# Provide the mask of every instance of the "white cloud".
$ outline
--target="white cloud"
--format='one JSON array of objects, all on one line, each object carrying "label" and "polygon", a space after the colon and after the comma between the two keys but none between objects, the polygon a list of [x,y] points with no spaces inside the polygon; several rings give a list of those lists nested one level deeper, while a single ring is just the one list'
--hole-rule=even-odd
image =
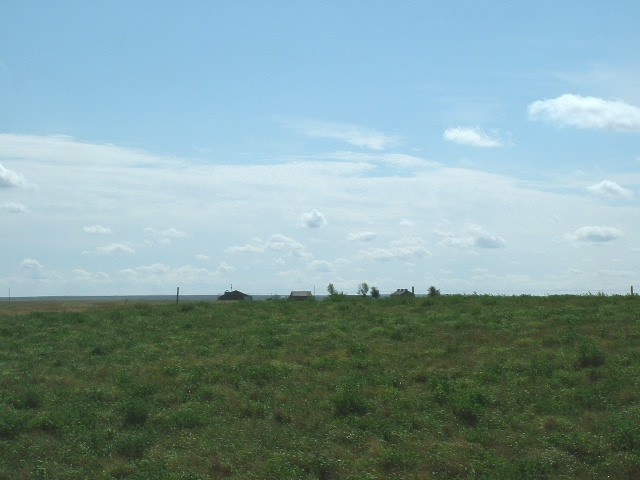
[{"label": "white cloud", "polygon": [[588,187],[588,190],[592,192],[610,197],[616,197],[630,199],[634,197],[634,192],[625,188],[613,181],[606,180],[596,184]]},{"label": "white cloud", "polygon": [[393,153],[379,153],[343,151],[339,151],[324,155],[323,157],[333,161],[337,160],[349,162],[359,162],[364,165],[369,164],[376,164],[386,166],[391,166],[403,168],[432,168],[440,166],[440,163],[432,161],[412,155]]},{"label": "white cloud", "polygon": [[224,262],[221,262],[218,267],[218,269],[217,273],[227,273],[232,272],[236,270],[236,268]]},{"label": "white cloud", "polygon": [[195,257],[199,260],[206,261],[211,260],[211,256],[203,254],[196,254]]},{"label": "white cloud", "polygon": [[156,237],[185,237],[189,235],[187,233],[177,229],[175,227],[171,227],[167,229],[160,231],[150,227],[148,227],[143,230],[143,234]]},{"label": "white cloud", "polygon": [[570,94],[566,94],[553,99],[535,101],[529,105],[528,110],[529,118],[533,120],[546,120],[562,126],[575,126],[581,128],[601,129],[613,131],[619,131],[640,132],[640,108],[628,104],[620,100],[610,101],[595,97],[586,97]]},{"label": "white cloud", "polygon": [[106,284],[111,283],[109,275],[103,272],[91,272],[81,269],[74,269],[73,272],[74,280],[81,283],[102,284]]},{"label": "white cloud", "polygon": [[350,233],[347,236],[347,240],[350,242],[364,242],[371,241],[375,239],[377,235],[373,232],[367,231],[358,232]]},{"label": "white cloud", "polygon": [[355,146],[368,148],[375,150],[383,150],[398,143],[400,137],[387,135],[358,125],[341,124],[312,120],[301,120],[288,123],[306,134],[310,136],[324,138],[331,138],[344,141]]},{"label": "white cloud", "polygon": [[307,251],[305,246],[293,239],[280,234],[276,234],[271,236],[269,241],[267,245],[267,248],[278,251],[284,251],[296,256],[303,257],[308,257],[312,255]]},{"label": "white cloud", "polygon": [[580,228],[570,235],[567,235],[569,239],[585,242],[593,242],[598,243],[603,242],[607,242],[618,239],[624,236],[623,232],[613,227],[595,226],[586,226]]},{"label": "white cloud", "polygon": [[28,188],[33,188],[36,186],[27,180],[26,180],[24,176],[14,171],[10,170],[6,168],[0,163],[0,188],[11,188],[15,187]]},{"label": "white cloud", "polygon": [[301,224],[309,228],[319,228],[327,224],[327,222],[323,214],[314,208],[311,212],[304,213],[301,218]]},{"label": "white cloud", "polygon": [[260,254],[269,251],[274,251],[283,252],[290,255],[304,258],[313,256],[307,250],[305,246],[292,238],[279,234],[273,234],[267,241],[257,238],[252,239],[251,242],[242,246],[234,246],[227,249],[227,253],[251,253]]},{"label": "white cloud", "polygon": [[318,272],[328,273],[336,271],[334,265],[329,262],[322,260],[314,260],[308,264],[308,269]]},{"label": "white cloud", "polygon": [[501,237],[488,234],[483,234],[481,233],[476,236],[474,240],[474,245],[479,248],[492,249],[502,248],[506,246],[505,240]]},{"label": "white cloud", "polygon": [[[187,258],[203,270],[184,267],[185,278],[200,279],[188,289],[205,293],[230,281],[255,292],[281,291],[319,282],[354,285],[363,279],[372,279],[383,292],[392,291],[411,275],[417,285],[434,283],[444,291],[513,292],[565,290],[626,289],[625,283],[566,273],[573,267],[593,275],[599,270],[624,270],[623,262],[638,263],[640,250],[633,250],[640,232],[633,205],[602,201],[587,193],[586,174],[572,180],[572,189],[551,173],[544,185],[521,176],[492,174],[476,169],[430,164],[416,157],[402,157],[422,168],[394,168],[391,152],[365,152],[340,156],[330,152],[267,159],[263,164],[235,162],[178,160],[114,146],[85,144],[68,138],[0,136],[0,162],[48,189],[46,195],[12,190],[17,196],[0,199],[22,201],[29,195],[29,221],[0,214],[6,232],[2,247],[7,251],[24,251],[46,265],[55,264],[62,278],[46,270],[46,280],[30,281],[27,268],[0,270],[0,285],[22,285],[21,295],[59,295],[82,287],[72,269],[85,269],[99,281],[101,271],[112,279],[81,292],[108,295],[170,293],[181,283],[172,259]],[[624,238],[613,242],[625,258],[617,261],[600,248],[588,256],[575,255],[575,244],[560,240],[582,225],[610,224],[625,232]],[[330,228],[315,230],[293,230],[291,223],[314,206],[331,215]],[[637,193],[640,180],[635,170],[618,172],[600,177],[614,180]],[[118,231],[122,238],[92,236],[80,229],[91,221]],[[403,236],[423,236],[437,228],[451,231],[430,243],[413,240],[393,241]],[[347,242],[347,235],[371,228],[379,240],[369,243]],[[499,281],[471,279],[471,268],[489,265]],[[160,238],[174,240],[181,232],[190,234],[182,249],[170,250],[159,245]],[[514,286],[508,273],[526,271],[532,281]],[[92,256],[88,265],[78,265],[78,243]],[[319,259],[325,259],[348,278],[312,270],[330,267]],[[148,271],[129,267],[157,262],[168,270]],[[483,233],[464,226],[470,219],[490,230]],[[278,277],[277,271],[298,270],[297,278]],[[112,241],[136,251],[137,257],[108,244]],[[296,231],[313,233],[313,239],[290,238]],[[259,232],[280,232],[286,234],[252,239]],[[204,264],[198,254],[208,253],[216,260]],[[441,281],[436,277],[441,269],[453,272]],[[237,270],[217,266],[222,260]],[[143,237],[142,227],[155,226]],[[507,244],[509,249],[485,250]],[[460,248],[441,248],[448,243]],[[482,252],[501,253],[489,257]],[[146,259],[132,265],[134,258]],[[584,195],[575,194],[578,185]]]},{"label": "white cloud", "polygon": [[406,261],[418,259],[427,256],[431,254],[425,247],[418,245],[412,246],[394,246],[387,248],[371,248],[359,251],[358,253],[363,257],[370,260],[381,261],[399,260]]},{"label": "white cloud", "polygon": [[240,246],[234,246],[227,249],[226,252],[234,254],[239,253],[253,253],[257,254],[262,253],[266,250],[266,244],[263,244],[261,239],[255,237],[250,243]]},{"label": "white cloud", "polygon": [[464,145],[483,148],[492,147],[499,147],[503,144],[500,138],[490,136],[480,129],[471,127],[456,127],[445,130],[443,137],[445,140]]},{"label": "white cloud", "polygon": [[506,242],[503,237],[489,233],[481,227],[476,225],[469,225],[465,234],[459,235],[447,232],[433,232],[444,238],[439,243],[444,246],[455,246],[469,249],[471,248],[494,249],[506,247]]},{"label": "white cloud", "polygon": [[23,260],[20,264],[20,268],[23,269],[30,271],[42,271],[44,267],[41,263],[36,260],[28,258]]},{"label": "white cloud", "polygon": [[84,251],[82,255],[100,255],[123,254],[131,254],[135,253],[135,250],[129,246],[125,244],[119,243],[111,243],[104,246],[99,247],[92,251]]},{"label": "white cloud", "polygon": [[211,272],[206,269],[193,267],[186,265],[175,268],[158,263],[140,266],[133,268],[123,269],[118,272],[120,276],[131,282],[143,284],[149,284],[162,286],[171,285],[169,286],[204,283],[206,284],[218,278],[219,272]]},{"label": "white cloud", "polygon": [[0,206],[0,210],[3,210],[12,213],[25,213],[27,212],[27,208],[23,205],[19,203],[13,202],[9,202]]},{"label": "white cloud", "polygon": [[412,220],[404,218],[399,222],[400,227],[401,226],[408,227],[414,227],[416,226],[416,222]]},{"label": "white cloud", "polygon": [[19,268],[21,281],[35,281],[39,284],[44,283],[53,282],[61,280],[60,276],[54,272],[45,270],[44,266],[36,260],[28,258],[21,261]]},{"label": "white cloud", "polygon": [[84,226],[83,229],[85,232],[93,234],[111,234],[112,232],[113,231],[109,228],[101,225],[91,225],[87,226]]}]

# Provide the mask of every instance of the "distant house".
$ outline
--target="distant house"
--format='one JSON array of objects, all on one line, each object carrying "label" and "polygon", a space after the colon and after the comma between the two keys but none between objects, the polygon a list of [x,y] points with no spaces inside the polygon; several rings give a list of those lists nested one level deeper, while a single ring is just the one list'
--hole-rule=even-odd
[{"label": "distant house", "polygon": [[224,295],[218,296],[218,300],[252,300],[252,297],[249,295],[244,293],[237,290],[232,290],[234,291],[225,291]]},{"label": "distant house", "polygon": [[304,300],[313,298],[311,291],[291,291],[290,296],[289,294],[289,299],[300,300]]},{"label": "distant house", "polygon": [[390,296],[395,297],[415,296],[414,289],[412,286],[411,290],[406,289],[402,288],[403,289],[398,289],[394,292],[390,294]]}]

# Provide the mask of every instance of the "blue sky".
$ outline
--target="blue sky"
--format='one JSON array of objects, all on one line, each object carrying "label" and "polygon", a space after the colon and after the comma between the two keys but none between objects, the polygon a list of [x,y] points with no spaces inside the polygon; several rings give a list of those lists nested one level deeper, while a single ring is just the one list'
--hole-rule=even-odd
[{"label": "blue sky", "polygon": [[232,286],[251,293],[282,293],[306,288],[324,292],[329,282],[351,294],[363,280],[385,292],[413,286],[421,293],[434,284],[444,293],[625,293],[636,282],[640,259],[640,37],[636,34],[640,9],[635,2],[257,2],[217,4],[209,2],[7,2],[0,17],[0,288],[15,295],[108,295],[182,293],[217,294]]}]

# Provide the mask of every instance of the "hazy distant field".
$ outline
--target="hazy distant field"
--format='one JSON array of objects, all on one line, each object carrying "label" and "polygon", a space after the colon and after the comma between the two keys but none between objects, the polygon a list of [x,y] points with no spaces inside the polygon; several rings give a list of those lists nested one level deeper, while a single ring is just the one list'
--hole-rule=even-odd
[{"label": "hazy distant field", "polygon": [[0,479],[63,479],[110,478],[154,479],[257,478],[359,479],[408,478],[640,478],[640,298],[627,296],[531,297],[446,296],[403,300],[344,299],[304,302],[289,301],[184,303],[0,302]]}]

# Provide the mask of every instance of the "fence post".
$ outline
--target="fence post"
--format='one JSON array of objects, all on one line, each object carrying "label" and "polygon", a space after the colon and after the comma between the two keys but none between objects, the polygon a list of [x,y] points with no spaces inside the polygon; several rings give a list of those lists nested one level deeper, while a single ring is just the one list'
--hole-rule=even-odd
[{"label": "fence post", "polygon": [[179,301],[179,287],[177,287],[176,299],[176,303],[180,302]]}]

